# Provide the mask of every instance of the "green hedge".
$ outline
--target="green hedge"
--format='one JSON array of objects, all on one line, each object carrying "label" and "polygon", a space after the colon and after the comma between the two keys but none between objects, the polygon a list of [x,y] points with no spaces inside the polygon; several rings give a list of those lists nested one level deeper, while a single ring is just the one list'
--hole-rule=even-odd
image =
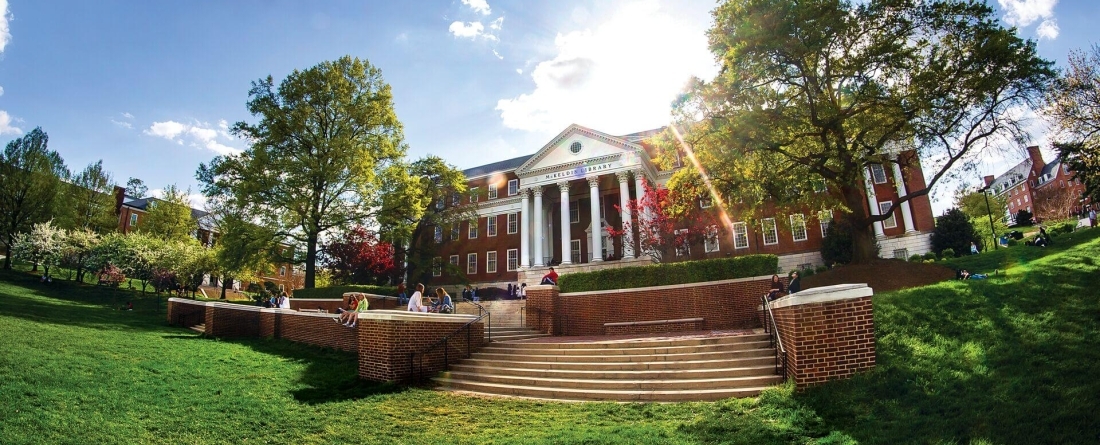
[{"label": "green hedge", "polygon": [[748,255],[739,257],[668,263],[603,270],[588,272],[562,274],[559,279],[559,286],[562,293],[620,289],[714,281],[775,274],[778,268],[778,257],[774,255]]},{"label": "green hedge", "polygon": [[340,299],[345,292],[360,292],[386,296],[396,296],[397,292],[396,287],[390,286],[354,285],[347,285],[345,286],[334,286],[322,288],[306,289],[298,289],[293,292],[293,298],[300,298],[335,299]]}]

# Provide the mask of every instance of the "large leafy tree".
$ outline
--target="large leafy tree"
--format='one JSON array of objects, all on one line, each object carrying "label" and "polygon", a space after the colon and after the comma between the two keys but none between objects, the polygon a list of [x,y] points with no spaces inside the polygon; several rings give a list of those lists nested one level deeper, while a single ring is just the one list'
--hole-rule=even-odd
[{"label": "large leafy tree", "polygon": [[234,133],[253,144],[242,154],[217,157],[211,163],[200,165],[197,175],[207,196],[228,194],[258,217],[257,223],[276,231],[278,236],[293,239],[305,245],[305,288],[314,288],[319,239],[331,230],[375,219],[381,206],[380,192],[387,168],[402,160],[406,152],[400,123],[394,111],[391,87],[384,82],[380,70],[364,60],[345,56],[335,61],[325,62],[303,71],[295,70],[277,86],[271,77],[253,82],[247,109],[260,120],[256,123],[238,122],[233,127]]},{"label": "large leafy tree", "polygon": [[690,252],[689,246],[703,244],[708,237],[721,236],[721,225],[711,212],[703,210],[696,200],[680,198],[676,196],[677,192],[666,188],[653,188],[646,182],[643,195],[640,200],[629,200],[626,209],[630,216],[630,220],[624,223],[622,229],[608,228],[609,234],[614,237],[626,237],[624,242],[629,242],[633,233],[637,233],[638,255],[648,256],[659,263],[668,255],[678,253],[682,255]]},{"label": "large leafy tree", "polygon": [[951,208],[944,215],[937,218],[936,225],[931,238],[933,251],[940,255],[946,249],[951,249],[955,256],[968,255],[970,251],[970,244],[975,243],[981,250],[983,243],[970,219],[959,208]]},{"label": "large leafy tree", "polygon": [[5,242],[6,252],[4,263],[4,269],[11,269],[12,246],[17,234],[29,231],[36,224],[48,221],[52,218],[61,181],[67,172],[64,162],[58,153],[48,149],[48,136],[40,127],[36,128],[22,137],[9,142],[0,155],[0,234]]},{"label": "large leafy tree", "polygon": [[253,223],[258,217],[247,214],[248,210],[234,201],[232,195],[218,195],[207,200],[207,209],[211,214],[215,230],[219,235],[215,243],[214,257],[220,271],[224,276],[222,282],[221,297],[225,298],[226,291],[233,281],[259,281],[257,272],[273,268],[275,263],[282,263],[294,260],[281,255],[285,252],[281,247],[275,230]]},{"label": "large leafy tree", "polygon": [[139,227],[139,231],[155,236],[167,241],[184,241],[192,238],[192,233],[198,229],[197,221],[193,217],[187,191],[180,190],[174,185],[169,185],[165,189],[161,198],[151,199],[147,207],[147,212]]},{"label": "large leafy tree", "polygon": [[999,235],[1009,231],[1005,220],[1008,215],[1007,199],[1005,195],[994,195],[984,190],[975,190],[963,187],[955,191],[955,206],[967,216],[977,231],[981,240],[990,242],[995,249]]},{"label": "large leafy tree", "polygon": [[59,209],[59,226],[71,230],[87,230],[97,233],[102,234],[118,229],[118,217],[115,213],[115,198],[113,194],[114,186],[110,173],[103,169],[102,160],[98,160],[70,178],[70,182],[63,184]]},{"label": "large leafy tree", "polygon": [[1047,116],[1054,125],[1059,142],[1054,145],[1066,163],[1086,186],[1085,194],[1095,203],[1100,197],[1100,46],[1093,45],[1088,51],[1074,50],[1069,57],[1069,65],[1060,78],[1056,86],[1050,89],[1047,98]]},{"label": "large leafy tree", "polygon": [[[728,0],[713,11],[715,23],[707,36],[722,68],[712,81],[695,80],[675,105],[678,122],[656,140],[669,154],[686,147],[703,168],[680,170],[678,183],[701,194],[712,188],[746,220],[784,211],[837,210],[853,232],[853,262],[869,262],[877,253],[871,225],[893,213],[893,208],[883,216],[871,215],[864,191],[865,169],[874,164],[900,164],[904,174],[921,162],[928,186],[910,188],[897,204],[926,194],[938,183],[970,165],[989,147],[1026,139],[1018,111],[1034,105],[1055,75],[1051,63],[1037,56],[1034,42],[1019,39],[1013,29],[1003,28],[985,3],[963,0],[871,0],[863,3],[834,0]],[[915,150],[916,156],[895,156],[904,149]]]},{"label": "large leafy tree", "polygon": [[66,231],[53,225],[52,221],[35,224],[29,232],[21,233],[16,236],[12,248],[13,255],[34,265],[34,271],[40,263],[44,268],[44,277],[50,277],[50,267],[60,264],[68,235]]},{"label": "large leafy tree", "polygon": [[394,248],[391,243],[380,241],[376,233],[361,226],[356,226],[324,244],[322,262],[327,269],[333,272],[332,279],[341,284],[383,284],[389,279],[395,268]]}]

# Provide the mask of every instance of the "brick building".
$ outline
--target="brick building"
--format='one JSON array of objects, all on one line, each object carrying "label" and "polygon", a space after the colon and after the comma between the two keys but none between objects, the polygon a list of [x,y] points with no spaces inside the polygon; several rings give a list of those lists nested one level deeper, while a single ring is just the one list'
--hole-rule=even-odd
[{"label": "brick building", "polygon": [[1007,213],[1003,218],[1010,224],[1015,224],[1014,218],[1019,210],[1026,210],[1039,219],[1060,219],[1082,214],[1089,202],[1083,198],[1085,187],[1062,160],[1056,157],[1052,162],[1046,163],[1038,146],[1029,146],[1027,150],[1028,157],[999,176],[988,175],[984,177],[985,184],[995,195],[1004,197],[1007,203]]},{"label": "brick building", "polygon": [[[636,253],[636,237],[609,237],[607,227],[621,228],[624,216],[615,209],[644,194],[645,183],[662,187],[681,166],[662,171],[652,160],[655,153],[644,141],[659,132],[661,128],[617,137],[573,124],[533,154],[464,170],[470,192],[469,196],[454,196],[436,204],[438,209],[467,205],[475,207],[478,218],[450,226],[436,226],[426,235],[439,245],[438,264],[451,263],[451,268],[435,267],[432,272],[438,283],[451,284],[466,282],[504,287],[506,283],[535,283],[552,264],[561,273],[644,264],[653,261]],[[665,257],[664,262],[762,253],[780,255],[780,268],[784,270],[821,264],[820,247],[825,229],[832,219],[830,214],[776,215],[752,226],[730,213],[727,227],[716,227],[712,236],[700,245],[689,245]],[[935,225],[928,197],[922,195],[899,206],[889,220],[873,224],[882,256],[903,258],[930,251],[930,234]],[[901,165],[872,165],[865,170],[868,208],[877,216],[908,190],[925,188],[924,177],[913,151],[899,150],[896,155]],[[705,199],[699,206],[710,207]]]}]

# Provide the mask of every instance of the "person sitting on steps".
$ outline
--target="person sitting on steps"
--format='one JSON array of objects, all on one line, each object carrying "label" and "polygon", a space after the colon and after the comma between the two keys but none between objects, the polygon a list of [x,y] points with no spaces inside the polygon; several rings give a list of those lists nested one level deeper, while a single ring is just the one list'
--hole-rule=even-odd
[{"label": "person sitting on steps", "polygon": [[784,291],[784,287],[783,283],[777,275],[773,275],[772,280],[770,284],[770,289],[766,296],[768,301],[772,301],[778,298]]},{"label": "person sitting on steps", "polygon": [[556,285],[559,277],[554,268],[550,266],[549,272],[542,277],[540,284],[545,285]]}]

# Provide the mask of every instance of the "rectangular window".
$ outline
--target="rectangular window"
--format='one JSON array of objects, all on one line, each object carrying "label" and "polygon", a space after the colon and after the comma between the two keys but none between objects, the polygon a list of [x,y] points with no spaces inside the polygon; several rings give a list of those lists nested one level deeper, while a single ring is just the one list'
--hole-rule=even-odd
[{"label": "rectangular window", "polygon": [[487,236],[491,237],[495,237],[497,234],[497,215],[492,215],[487,217]]},{"label": "rectangular window", "polygon": [[820,179],[812,181],[813,189],[814,193],[822,193],[827,191],[826,183],[823,179]]},{"label": "rectangular window", "polygon": [[720,250],[718,225],[710,225],[707,229],[706,237],[704,243],[704,249],[706,253],[717,252]]},{"label": "rectangular window", "polygon": [[497,273],[497,251],[487,251],[486,254],[486,273]]},{"label": "rectangular window", "polygon": [[470,275],[477,274],[478,267],[477,264],[477,253],[467,253],[467,274]]},{"label": "rectangular window", "polygon": [[762,221],[762,230],[764,241],[764,245],[773,245],[778,244],[778,236],[776,222],[774,218],[767,218]]},{"label": "rectangular window", "polygon": [[286,268],[285,266],[281,266],[280,268],[279,275],[281,276],[285,276],[286,274]]},{"label": "rectangular window", "polygon": [[893,254],[893,258],[896,259],[907,260],[908,258],[908,253],[907,249],[903,248],[901,249],[894,249]]},{"label": "rectangular window", "polygon": [[579,200],[575,204],[571,203],[569,211],[570,211],[570,223],[580,223],[580,217]]},{"label": "rectangular window", "polygon": [[460,195],[458,194],[453,194],[452,197],[452,206],[456,206],[460,205]]},{"label": "rectangular window", "polygon": [[449,258],[449,263],[453,266],[455,270],[460,270],[458,269],[459,265],[459,256],[457,255],[450,255]]},{"label": "rectangular window", "polygon": [[[883,221],[883,228],[893,228],[897,227],[896,219],[893,213],[891,211],[889,214],[889,218]],[[892,203],[888,201],[886,202],[880,202],[879,204],[880,214],[886,215],[890,208]]]},{"label": "rectangular window", "polygon": [[821,233],[823,238],[827,235],[828,229],[832,222],[832,214],[827,211],[823,211],[818,213],[819,225],[820,225]]},{"label": "rectangular window", "polygon": [[795,241],[804,241],[808,239],[808,235],[803,214],[796,214],[794,215],[790,215],[791,229],[794,242]]},{"label": "rectangular window", "polygon": [[441,264],[441,257],[434,257],[432,261],[432,275],[435,277],[439,277],[442,275]]},{"label": "rectangular window", "polygon": [[1024,201],[1025,203],[1029,202],[1029,195],[1024,195]]},{"label": "rectangular window", "polygon": [[733,229],[735,249],[743,249],[749,247],[748,239],[747,226],[746,222],[735,222],[733,225]]},{"label": "rectangular window", "polygon": [[518,232],[518,219],[519,213],[511,213],[507,215],[507,234],[514,234]]},{"label": "rectangular window", "polygon": [[470,203],[474,203],[478,202],[479,187],[474,187],[469,189],[470,199]]},{"label": "rectangular window", "polygon": [[573,239],[570,243],[571,257],[571,261],[575,264],[579,264],[581,261],[581,244],[580,240]]},{"label": "rectangular window", "polygon": [[438,226],[434,226],[434,241],[437,243],[442,243],[443,239],[442,231],[442,227]]},{"label": "rectangular window", "polygon": [[879,164],[871,164],[870,168],[873,178],[874,184],[881,184],[886,183],[886,176],[885,171],[883,165]]},{"label": "rectangular window", "polygon": [[132,213],[130,219],[130,226],[135,226],[138,220],[138,214],[134,213]]},{"label": "rectangular window", "polygon": [[713,205],[711,197],[708,197],[700,199],[699,204],[700,208],[703,209],[709,208]]},{"label": "rectangular window", "polygon": [[506,251],[507,259],[507,271],[514,271],[519,269],[519,264],[518,249],[509,249]]},{"label": "rectangular window", "polygon": [[494,184],[489,184],[488,187],[488,199],[496,199],[498,196],[497,186]]},{"label": "rectangular window", "polygon": [[476,239],[478,235],[478,219],[474,219],[469,221],[468,230],[468,239]]},{"label": "rectangular window", "polygon": [[455,223],[451,224],[450,233],[450,240],[455,241],[460,240],[460,223]]},{"label": "rectangular window", "polygon": [[690,246],[687,237],[688,233],[688,229],[678,229],[674,231],[675,237],[673,241],[675,248],[675,254],[677,257],[690,255]]},{"label": "rectangular window", "polygon": [[508,196],[513,196],[517,194],[518,194],[518,179],[512,179],[508,181]]}]

